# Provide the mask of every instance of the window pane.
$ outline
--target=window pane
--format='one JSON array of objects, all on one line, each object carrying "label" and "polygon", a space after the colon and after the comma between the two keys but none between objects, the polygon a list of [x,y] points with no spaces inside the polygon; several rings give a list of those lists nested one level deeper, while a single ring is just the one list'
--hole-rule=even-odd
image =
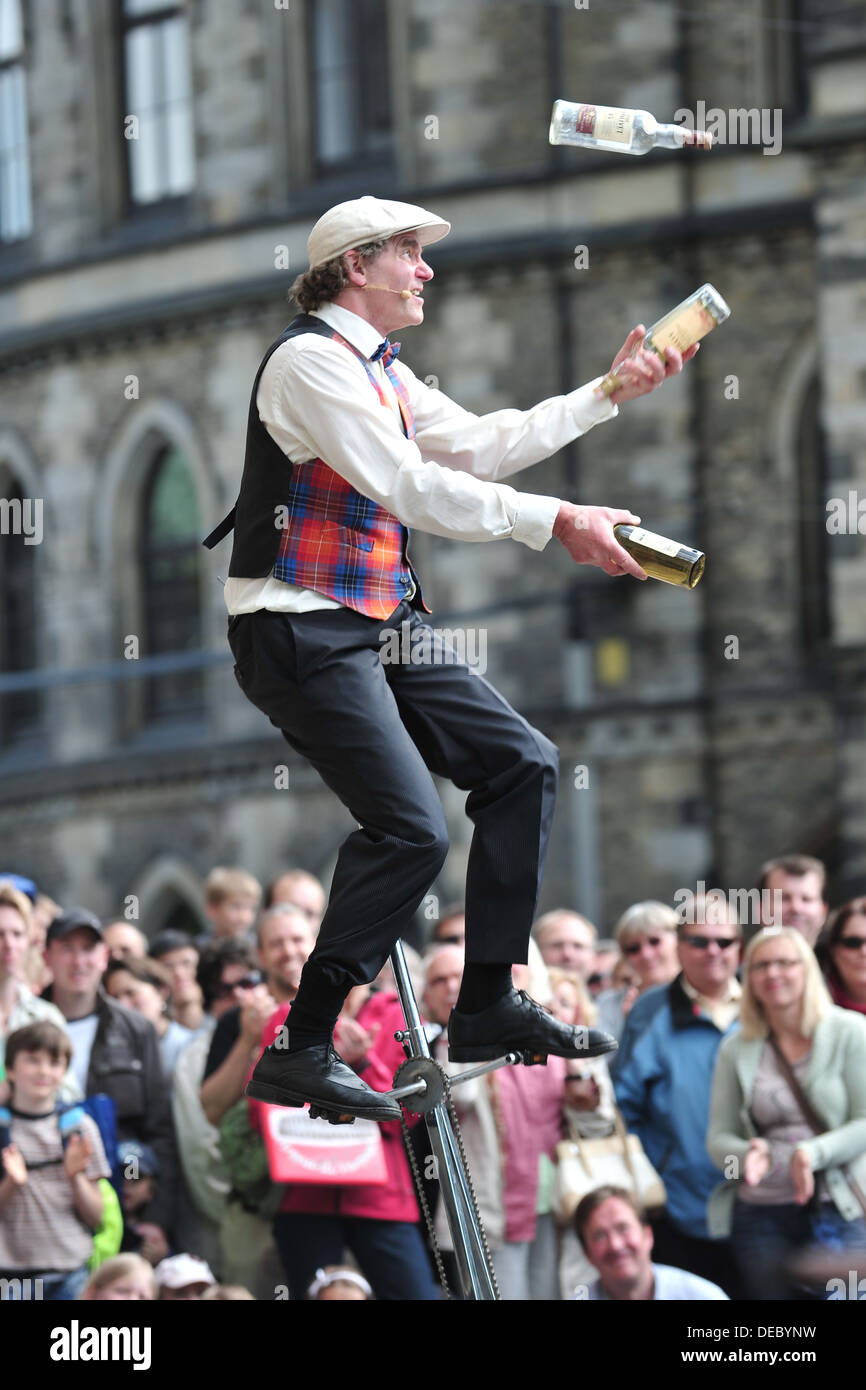
[{"label": "window pane", "polygon": [[380,137],[390,131],[391,119],[390,80],[388,53],[387,18],[382,0],[360,0],[357,16],[358,24],[358,53],[361,71],[360,91],[362,124],[366,130]]},{"label": "window pane", "polygon": [[350,54],[351,28],[344,0],[319,0],[315,9],[316,88],[318,157],[324,163],[332,163],[349,157],[355,145],[356,135],[353,118],[355,105],[354,74]]},{"label": "window pane", "polygon": [[130,17],[133,17],[165,9],[167,5],[167,0],[123,0],[123,6],[125,14]]},{"label": "window pane", "polygon": [[313,16],[313,61],[316,109],[316,154],[320,165],[331,166],[386,151],[391,139],[391,105],[389,76],[387,7],[384,0],[316,0]]},{"label": "window pane", "polygon": [[154,29],[149,26],[142,26],[131,31],[126,38],[126,83],[128,112],[139,115],[153,105],[154,69],[155,64],[154,45]]},{"label": "window pane", "polygon": [[197,538],[200,528],[200,519],[196,494],[190,473],[182,453],[177,450],[168,450],[164,455],[152,488],[148,521],[153,541],[164,542],[187,538]]},{"label": "window pane", "polygon": [[9,241],[27,236],[31,229],[31,214],[25,77],[22,68],[16,65],[0,73],[0,238]]},{"label": "window pane", "polygon": [[165,76],[165,101],[170,102],[187,101],[191,93],[188,33],[184,18],[178,17],[159,26],[162,38],[163,69]]},{"label": "window pane", "polygon": [[132,196],[135,202],[143,203],[157,199],[162,195],[162,179],[159,165],[158,128],[156,118],[148,114],[139,116],[138,139],[128,141],[130,168],[130,184]]},{"label": "window pane", "polygon": [[156,24],[145,24],[132,29],[126,36],[128,114],[136,115],[139,123],[138,140],[128,140],[131,197],[139,204],[186,192],[194,183],[194,157],[189,46],[186,20],[181,16]]},{"label": "window pane", "polygon": [[163,25],[164,81],[165,99],[163,136],[167,162],[166,175],[167,191],[177,194],[190,188],[194,181],[194,160],[190,68],[187,27],[182,18]]},{"label": "window pane", "polygon": [[23,52],[23,33],[20,0],[0,0],[0,61],[15,58]]}]

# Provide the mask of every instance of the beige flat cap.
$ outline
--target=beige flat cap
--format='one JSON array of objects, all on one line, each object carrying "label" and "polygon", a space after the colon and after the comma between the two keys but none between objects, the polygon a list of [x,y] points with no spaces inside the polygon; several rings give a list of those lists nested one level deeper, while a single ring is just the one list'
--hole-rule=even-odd
[{"label": "beige flat cap", "polygon": [[406,203],[379,199],[369,195],[334,206],[321,216],[313,228],[308,239],[307,246],[311,269],[368,242],[412,231],[416,231],[421,245],[425,246],[439,240],[448,234],[452,225],[422,207]]}]

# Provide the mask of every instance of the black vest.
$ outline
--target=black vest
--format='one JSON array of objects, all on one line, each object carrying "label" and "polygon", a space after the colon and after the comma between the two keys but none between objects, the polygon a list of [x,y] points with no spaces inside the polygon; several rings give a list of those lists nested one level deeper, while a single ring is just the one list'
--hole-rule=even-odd
[{"label": "black vest", "polygon": [[288,327],[268,348],[257,371],[250,398],[243,473],[238,497],[232,510],[203,541],[205,548],[212,549],[234,529],[233,548],[228,572],[230,577],[253,578],[265,577],[271,573],[279,551],[280,532],[273,522],[278,508],[285,504],[291,475],[291,461],[269,434],[258,413],[257,394],[262,373],[271,356],[281,344],[298,335],[311,332],[333,338],[334,332],[322,319],[302,313],[297,316]]}]

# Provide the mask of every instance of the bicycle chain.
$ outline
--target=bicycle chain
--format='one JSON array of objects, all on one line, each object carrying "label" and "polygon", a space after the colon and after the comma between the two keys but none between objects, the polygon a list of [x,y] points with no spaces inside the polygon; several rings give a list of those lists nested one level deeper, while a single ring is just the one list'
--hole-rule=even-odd
[{"label": "bicycle chain", "polygon": [[404,1144],[412,1173],[419,1204],[427,1229],[428,1235],[440,1282],[446,1298],[451,1301],[453,1297],[448,1283],[443,1261],[430,1210],[416,1158],[406,1117],[406,1108],[402,1105],[401,1122]]},{"label": "bicycle chain", "polygon": [[[431,1058],[442,1077],[446,1109],[457,1142],[463,1171],[483,1249],[486,1264],[496,1301],[501,1299],[493,1261],[486,1234],[481,1218],[463,1141],[462,1132],[451,1092],[450,1078],[442,1066]],[[404,1140],[427,1229],[442,1286],[448,1299],[453,1297],[447,1281],[429,1207],[422,1185],[405,1115],[406,1104],[401,1102],[403,1112],[401,1119]]]},{"label": "bicycle chain", "polygon": [[460,1157],[477,1225],[480,1235],[487,1268],[496,1300],[500,1300],[500,1293],[494,1265],[485,1230],[482,1222],[472,1179],[464,1147],[462,1133],[451,1094],[450,1079],[443,1069],[446,1095],[446,1105],[452,1124],[460,1153]]}]

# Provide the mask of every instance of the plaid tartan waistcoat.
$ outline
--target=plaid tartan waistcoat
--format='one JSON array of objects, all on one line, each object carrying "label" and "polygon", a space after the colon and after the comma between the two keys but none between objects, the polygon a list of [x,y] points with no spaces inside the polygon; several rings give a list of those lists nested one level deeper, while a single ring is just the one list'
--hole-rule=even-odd
[{"label": "plaid tartan waistcoat", "polygon": [[[293,464],[269,434],[257,411],[257,394],[261,376],[270,357],[282,343],[302,333],[314,332],[334,339],[359,358],[383,406],[391,408],[366,358],[323,320],[301,313],[266,351],[254,380],[249,409],[244,467],[238,499],[228,516],[202,542],[209,550],[233,530],[233,547],[229,570],[230,577],[263,578],[272,573],[279,580],[316,591],[366,615],[380,619],[388,616],[414,589],[413,604],[429,612],[408,556],[409,529],[378,503],[358,492],[322,458]],[[389,364],[384,367],[397,394],[405,433],[414,438],[412,414],[405,388]]]}]

